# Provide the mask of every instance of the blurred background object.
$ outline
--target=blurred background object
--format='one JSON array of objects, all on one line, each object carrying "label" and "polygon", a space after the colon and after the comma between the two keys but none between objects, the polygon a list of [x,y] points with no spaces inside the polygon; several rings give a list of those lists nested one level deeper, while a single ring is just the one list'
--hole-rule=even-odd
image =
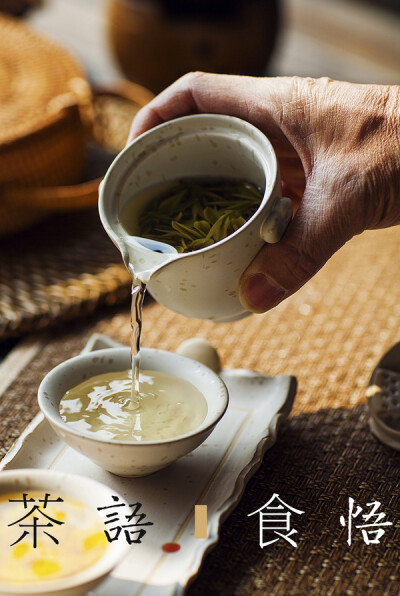
[{"label": "blurred background object", "polygon": [[78,181],[83,169],[87,122],[90,108],[91,92],[80,64],[64,49],[31,30],[26,24],[3,14],[0,18],[0,183],[2,188],[0,206],[0,234],[20,229],[40,217],[40,213],[17,200],[14,194],[32,187],[66,184],[72,184]]},{"label": "blurred background object", "polygon": [[278,45],[269,65],[269,74],[309,76],[313,77],[328,76],[335,79],[361,83],[400,84],[400,1],[380,0],[282,0],[283,23]]},{"label": "blurred background object", "polygon": [[155,92],[159,92],[185,73],[192,70],[251,75],[262,75],[272,53],[278,33],[278,0],[108,0],[107,25],[110,44],[117,61],[125,76],[146,86]]},{"label": "blurred background object", "polygon": [[44,0],[0,0],[0,12],[2,12],[14,16],[22,16],[31,9],[40,6]]},{"label": "blurred background object", "polygon": [[[278,0],[279,17],[274,50],[265,64],[267,50],[263,49],[264,70],[261,74],[276,75],[324,76],[356,82],[400,83],[400,0]],[[113,81],[121,77],[121,69],[110,46],[109,31],[111,24],[109,17],[111,0],[46,0],[41,9],[33,11],[28,15],[29,20],[36,29],[64,44],[78,56],[86,68],[89,79],[100,83]],[[245,42],[240,34],[235,41],[236,51],[244,52]],[[129,58],[132,63],[141,60],[142,50],[138,48]],[[265,29],[263,42],[267,48],[272,41],[268,39],[267,26],[263,25]],[[218,11],[228,1],[213,0]],[[155,0],[141,0],[142,6],[150,6]],[[190,5],[189,0],[180,0],[181,5]],[[188,65],[188,70],[193,70],[195,65]],[[268,7],[268,0],[260,3]],[[150,36],[148,43],[154,42]],[[198,5],[203,3],[197,0]]]},{"label": "blurred background object", "polygon": [[386,8],[394,11],[398,13],[400,13],[400,4],[399,0],[363,0],[368,4],[374,5],[376,6]]},{"label": "blurred background object", "polygon": [[24,229],[54,211],[64,211],[96,205],[98,185],[113,157],[123,148],[129,129],[129,121],[137,110],[151,99],[152,94],[138,85],[127,82],[112,89],[92,92],[80,62],[57,43],[34,31],[19,20],[3,14],[0,18],[0,181],[1,189],[0,212],[0,236]]}]

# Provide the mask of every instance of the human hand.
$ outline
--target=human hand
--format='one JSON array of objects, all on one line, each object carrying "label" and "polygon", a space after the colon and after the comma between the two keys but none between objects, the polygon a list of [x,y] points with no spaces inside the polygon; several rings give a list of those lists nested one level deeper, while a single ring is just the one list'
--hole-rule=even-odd
[{"label": "human hand", "polygon": [[295,201],[297,212],[282,240],[278,244],[264,246],[243,274],[240,283],[240,300],[246,308],[255,312],[265,312],[296,291],[309,280],[344,243],[364,230],[392,226],[400,223],[400,86],[361,85],[322,79],[305,79],[297,77],[257,78],[199,73],[190,73],[177,81],[138,112],[132,124],[130,140],[154,126],[171,119],[193,113],[221,113],[239,117],[250,122],[264,132],[274,146],[279,162],[284,193]]}]

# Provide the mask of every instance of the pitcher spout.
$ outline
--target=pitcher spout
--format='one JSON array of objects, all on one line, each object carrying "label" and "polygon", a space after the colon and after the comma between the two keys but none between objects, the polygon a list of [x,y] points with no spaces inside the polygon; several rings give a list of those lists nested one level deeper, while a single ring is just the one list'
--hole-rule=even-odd
[{"label": "pitcher spout", "polygon": [[137,236],[126,235],[117,242],[125,265],[131,273],[134,281],[148,283],[154,273],[164,266],[178,257],[178,251],[172,246],[165,243]]}]

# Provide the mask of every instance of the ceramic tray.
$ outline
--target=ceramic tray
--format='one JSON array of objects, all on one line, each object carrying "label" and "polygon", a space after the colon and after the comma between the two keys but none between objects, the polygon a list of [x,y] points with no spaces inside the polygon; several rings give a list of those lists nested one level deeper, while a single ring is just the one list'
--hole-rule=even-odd
[{"label": "ceramic tray", "polygon": [[[239,502],[247,481],[259,466],[266,450],[274,444],[280,420],[290,412],[296,389],[295,378],[287,376],[271,377],[245,370],[225,370],[220,374],[228,388],[230,401],[226,414],[209,438],[194,451],[163,470],[144,478],[121,478],[103,470],[61,441],[41,414],[37,415],[2,461],[1,469],[42,468],[74,473],[95,479],[112,487],[127,498],[129,503],[141,502],[141,511],[153,525],[148,527],[141,543],[132,545],[131,552],[102,585],[89,594],[100,596],[115,594],[122,596],[162,596],[182,594],[187,584],[196,574],[207,551],[217,542],[220,524]],[[194,513],[196,504],[207,505],[208,521],[207,529],[208,537],[204,539],[194,538]],[[95,334],[88,343],[85,352],[119,345],[107,337]],[[171,542],[179,544],[180,549],[172,553],[163,552],[162,546]]]}]

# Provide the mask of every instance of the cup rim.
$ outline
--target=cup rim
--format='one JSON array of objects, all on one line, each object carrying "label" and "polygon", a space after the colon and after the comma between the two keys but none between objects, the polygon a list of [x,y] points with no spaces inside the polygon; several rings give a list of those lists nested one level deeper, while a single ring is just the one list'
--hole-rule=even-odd
[{"label": "cup rim", "polygon": [[[62,396],[59,397],[57,405],[57,415],[49,408],[50,404],[54,404],[53,399],[49,396],[51,392],[47,390],[48,384],[54,381],[59,375],[63,375],[68,368],[77,364],[86,362],[96,356],[101,357],[120,354],[119,358],[125,358],[131,354],[130,347],[112,347],[90,352],[83,353],[63,361],[47,373],[40,384],[38,391],[38,401],[41,411],[50,423],[63,432],[101,444],[113,445],[125,448],[135,447],[140,448],[178,443],[197,436],[213,428],[225,414],[229,401],[228,391],[226,385],[216,373],[200,362],[172,352],[155,348],[141,348],[141,354],[148,358],[152,355],[161,353],[163,358],[177,358],[187,366],[196,366],[196,370],[206,374],[216,382],[219,390],[220,405],[216,413],[212,418],[207,420],[209,411],[200,425],[186,433],[165,439],[146,441],[120,441],[96,437],[94,433],[79,431],[71,427],[62,419],[58,409]],[[211,399],[203,394],[209,408]]]},{"label": "cup rim", "polygon": [[[60,492],[64,491],[64,495],[79,500],[87,505],[91,504],[86,497],[85,487],[94,490],[99,494],[117,495],[122,503],[129,506],[125,498],[114,489],[96,480],[75,474],[51,470],[30,468],[20,468],[22,469],[2,470],[0,474],[0,495],[5,494],[11,490],[18,492],[25,489],[30,490],[52,489],[61,485],[66,488],[61,488]],[[127,554],[131,547],[127,542],[117,540],[107,544],[106,550],[101,557],[89,566],[72,574],[57,578],[40,581],[34,584],[30,582],[20,583],[0,580],[0,593],[5,590],[9,590],[14,594],[56,594],[80,586],[99,580],[109,574],[112,570]],[[25,476],[26,482],[20,480]],[[14,485],[11,489],[10,484]]]}]

